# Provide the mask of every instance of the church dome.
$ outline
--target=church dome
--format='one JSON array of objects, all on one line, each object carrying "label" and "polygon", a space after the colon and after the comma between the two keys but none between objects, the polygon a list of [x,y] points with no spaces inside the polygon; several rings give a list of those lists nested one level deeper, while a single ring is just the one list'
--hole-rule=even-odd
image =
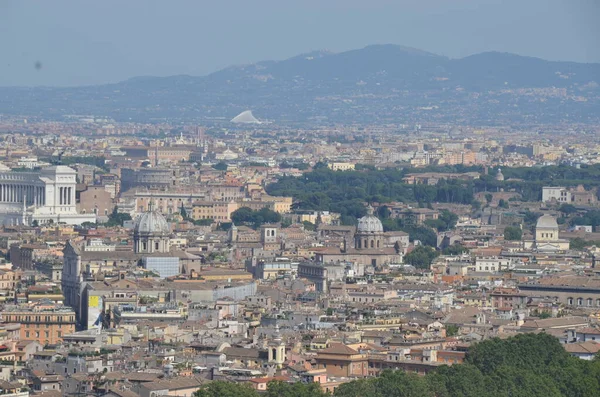
[{"label": "church dome", "polygon": [[556,219],[552,216],[548,214],[545,214],[539,218],[536,225],[536,229],[539,228],[554,229],[558,229],[558,225]]},{"label": "church dome", "polygon": [[373,207],[369,206],[367,210],[367,215],[363,217],[358,220],[357,234],[366,233],[379,233],[383,232],[383,226],[381,222],[378,218],[373,215],[374,212]]},{"label": "church dome", "polygon": [[504,181],[504,179],[505,179],[503,174],[500,168],[499,168],[496,175],[496,180],[499,181]]},{"label": "church dome", "polygon": [[134,230],[136,234],[142,233],[143,234],[170,234],[170,228],[168,223],[163,215],[156,211],[151,210],[144,213],[137,219]]}]

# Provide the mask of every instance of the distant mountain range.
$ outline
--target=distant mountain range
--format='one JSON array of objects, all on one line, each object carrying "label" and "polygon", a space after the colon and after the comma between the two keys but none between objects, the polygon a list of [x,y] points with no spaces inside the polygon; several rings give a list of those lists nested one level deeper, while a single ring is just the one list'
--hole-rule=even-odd
[{"label": "distant mountain range", "polygon": [[316,52],[301,55],[281,61],[266,61],[248,65],[229,67],[206,76],[137,77],[115,84],[69,88],[28,88],[10,87],[0,88],[0,113],[25,115],[56,119],[75,114],[111,117],[117,120],[151,121],[164,119],[205,122],[226,122],[243,110],[251,109],[258,119],[292,123],[374,123],[473,123],[484,124],[521,123],[534,124],[568,122],[597,123],[600,119],[600,64],[586,64],[570,62],[554,62],[506,53],[488,52],[457,59],[452,59],[416,49],[393,45],[373,45],[360,49],[338,53]]}]

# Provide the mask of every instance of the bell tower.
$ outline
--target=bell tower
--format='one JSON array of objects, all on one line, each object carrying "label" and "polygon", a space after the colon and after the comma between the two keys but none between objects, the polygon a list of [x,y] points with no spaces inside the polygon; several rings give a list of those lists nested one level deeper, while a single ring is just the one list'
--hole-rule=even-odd
[{"label": "bell tower", "polygon": [[276,325],[275,333],[272,341],[268,345],[268,363],[276,365],[280,369],[282,368],[286,358],[285,349],[285,345],[282,340],[279,330],[279,326]]}]

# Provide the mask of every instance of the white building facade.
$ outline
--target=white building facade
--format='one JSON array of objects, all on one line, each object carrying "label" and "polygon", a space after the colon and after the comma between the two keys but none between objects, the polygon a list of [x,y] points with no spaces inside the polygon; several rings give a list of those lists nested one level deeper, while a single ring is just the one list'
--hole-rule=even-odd
[{"label": "white building facade", "polygon": [[68,167],[59,165],[45,168],[39,171],[26,172],[0,171],[0,224],[7,225],[31,225],[35,222],[40,224],[55,223],[78,224],[85,222],[96,222],[96,214],[78,214],[76,207],[76,171]]},{"label": "white building facade", "polygon": [[542,202],[549,202],[554,201],[562,203],[570,203],[572,200],[572,195],[570,191],[564,187],[542,187]]}]

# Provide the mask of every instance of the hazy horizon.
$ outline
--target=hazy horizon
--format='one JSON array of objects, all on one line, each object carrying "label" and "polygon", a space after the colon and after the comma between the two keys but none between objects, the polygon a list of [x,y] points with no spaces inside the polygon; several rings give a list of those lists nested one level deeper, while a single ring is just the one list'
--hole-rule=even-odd
[{"label": "hazy horizon", "polygon": [[250,3],[239,0],[205,4],[189,0],[165,2],[135,0],[124,2],[111,0],[95,3],[58,0],[46,3],[8,0],[0,3],[0,46],[3,50],[0,66],[0,86],[73,86],[116,82],[139,76],[205,75],[228,66],[268,60],[279,60],[315,50],[346,51],[376,44],[394,44],[412,47],[453,58],[458,58],[486,51],[506,52],[552,60],[600,63],[600,29],[594,21],[600,16],[600,4],[592,0],[532,0],[527,2],[490,0],[477,1],[459,0],[449,3],[443,0],[415,1],[373,0],[367,3],[353,0],[331,0],[325,3],[315,0],[289,4],[271,0],[260,0]]}]

